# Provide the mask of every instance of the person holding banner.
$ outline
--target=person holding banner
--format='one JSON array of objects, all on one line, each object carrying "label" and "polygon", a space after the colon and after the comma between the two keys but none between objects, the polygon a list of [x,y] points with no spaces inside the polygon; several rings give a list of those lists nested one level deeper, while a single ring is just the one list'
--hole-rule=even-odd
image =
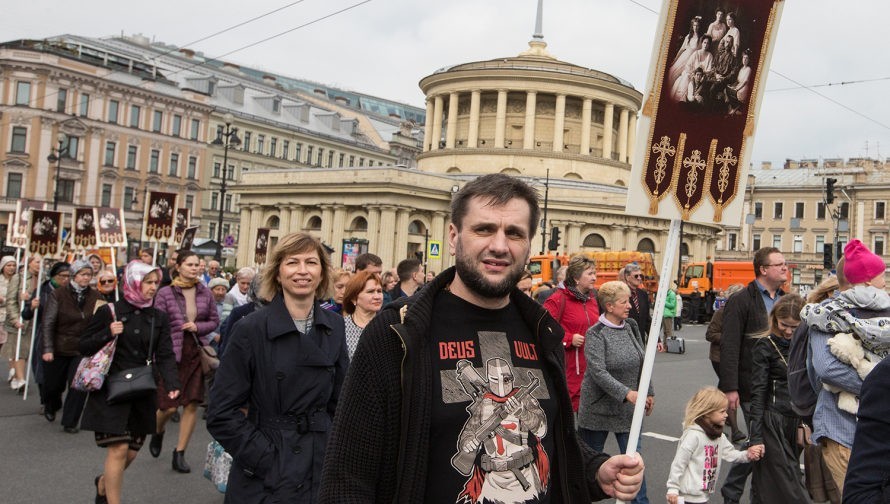
[{"label": "person holding banner", "polygon": [[[151,306],[161,278],[161,269],[146,264],[139,260],[132,260],[123,272],[123,299],[99,308],[87,327],[78,345],[84,356],[93,355],[116,337],[117,341],[109,370],[110,375],[125,370],[145,365],[146,360],[152,359],[153,365],[169,386],[168,398],[174,399],[180,394],[175,358],[170,337],[170,326],[166,313]],[[89,395],[83,415],[82,429],[95,432],[96,445],[107,450],[103,473],[95,478],[96,502],[121,503],[124,470],[134,461],[148,434],[155,432],[157,403],[154,393],[142,398],[108,405],[106,400],[107,388],[103,388]],[[155,355],[148,355],[151,348]]]},{"label": "person holding banner", "polygon": [[[0,357],[7,359],[11,370],[9,380],[11,389],[18,390],[24,385],[27,360],[27,356],[30,355],[32,344],[30,324],[24,324],[22,318],[22,302],[30,303],[32,295],[37,286],[40,261],[39,256],[29,256],[27,272],[16,272],[10,279],[5,294],[5,303],[6,313],[4,322],[6,330],[10,337],[10,344],[0,348]],[[22,280],[23,276],[25,280],[23,284]]]},{"label": "person holding banner", "polygon": [[[5,322],[0,325],[0,351],[2,351],[2,347],[6,345],[8,340],[8,332],[5,327],[6,313],[7,309],[5,296],[8,290],[10,283],[16,272],[17,266],[15,258],[11,256],[4,256],[0,261],[0,322]],[[9,381],[14,377],[14,369],[10,365]]]},{"label": "person holding banner", "polygon": [[82,258],[70,265],[70,279],[67,286],[54,290],[48,298],[43,317],[43,351],[45,416],[48,421],[53,422],[57,411],[63,408],[62,395],[67,388],[61,424],[66,433],[78,433],[77,428],[86,397],[86,393],[70,388],[70,384],[81,358],[79,347],[80,338],[92,317],[100,297],[99,293],[89,285],[94,274],[90,262]]},{"label": "person holding banner", "polygon": [[185,459],[185,453],[196,424],[198,406],[204,399],[204,377],[201,360],[202,346],[209,344],[209,336],[220,324],[212,292],[199,281],[199,260],[197,255],[189,250],[179,250],[172,284],[159,290],[155,300],[155,307],[166,313],[170,320],[170,332],[178,369],[178,379],[181,386],[181,395],[172,399],[167,393],[175,388],[162,379],[158,384],[157,434],[153,434],[150,443],[150,452],[154,458],[160,457],[166,425],[179,406],[183,407],[177,445],[173,453],[172,467],[176,472],[189,473],[190,468]]}]

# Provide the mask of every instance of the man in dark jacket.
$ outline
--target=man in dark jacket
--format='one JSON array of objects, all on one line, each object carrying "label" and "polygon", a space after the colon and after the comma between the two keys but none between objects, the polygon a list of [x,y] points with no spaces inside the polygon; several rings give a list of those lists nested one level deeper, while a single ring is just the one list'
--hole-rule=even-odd
[{"label": "man in dark jacket", "polygon": [[644,278],[642,270],[639,264],[635,262],[630,262],[619,272],[619,279],[623,281],[628,285],[631,295],[630,300],[631,304],[629,317],[635,320],[643,336],[644,344],[648,341],[648,334],[651,323],[651,309],[648,292],[642,288]]},{"label": "man in dark jacket", "polygon": [[536,303],[514,287],[528,259],[539,213],[536,192],[523,182],[502,174],[485,175],[466,185],[454,198],[448,243],[458,266],[445,271],[415,296],[393,302],[369,323],[360,341],[344,385],[327,451],[320,498],[322,503],[381,502],[584,502],[612,497],[631,500],[639,489],[644,468],[640,458],[621,455],[610,458],[581,446],[577,437],[565,377],[561,327]]},{"label": "man in dark jacket", "polygon": [[[755,341],[752,336],[766,330],[768,326],[768,316],[774,304],[784,292],[780,288],[786,282],[788,269],[782,253],[776,247],[764,247],[755,252],[753,262],[755,277],[745,289],[731,296],[724,305],[723,330],[720,343],[719,388],[727,395],[730,410],[736,410],[740,405],[746,422],[750,422],[751,386],[750,381],[753,345]],[[736,503],[740,501],[746,481],[751,471],[750,463],[732,465],[721,492],[726,503]],[[754,494],[752,502],[759,502]]]},{"label": "man in dark jacket", "polygon": [[423,275],[422,264],[417,258],[409,258],[400,261],[397,267],[397,272],[399,281],[389,293],[389,296],[392,301],[402,297],[409,297],[415,293],[419,287],[423,286]]}]

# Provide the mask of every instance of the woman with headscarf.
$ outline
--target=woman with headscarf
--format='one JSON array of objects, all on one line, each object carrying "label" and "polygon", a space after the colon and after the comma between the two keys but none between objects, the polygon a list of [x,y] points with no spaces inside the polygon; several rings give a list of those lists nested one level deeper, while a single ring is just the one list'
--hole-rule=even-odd
[{"label": "woman with headscarf", "polygon": [[[109,368],[109,375],[128,369],[142,366],[149,359],[168,385],[168,398],[175,399],[179,394],[179,386],[168,318],[164,311],[151,307],[161,279],[160,269],[134,259],[127,266],[123,275],[123,299],[98,309],[80,341],[80,351],[87,356],[93,355],[113,339],[117,338],[116,349]],[[106,402],[107,390],[103,388],[89,394],[82,421],[82,429],[94,431],[97,446],[107,449],[103,473],[95,478],[97,503],[119,504],[121,500],[124,470],[134,461],[148,434],[155,432],[157,401],[153,393],[145,397],[110,405]]]},{"label": "woman with headscarf", "polygon": [[70,279],[67,286],[58,288],[48,297],[42,324],[43,334],[43,351],[42,356],[44,371],[44,415],[49,422],[54,421],[56,412],[63,407],[62,395],[68,388],[61,423],[65,433],[78,433],[77,427],[86,397],[84,392],[71,389],[70,384],[81,358],[79,347],[80,338],[95,312],[96,303],[101,299],[99,293],[89,285],[94,274],[89,261],[82,259],[73,263],[69,269]]},{"label": "woman with headscarf", "polygon": [[[25,301],[26,308],[30,309],[32,293],[37,287],[38,275],[40,267],[40,258],[36,256],[29,256],[27,271],[15,272],[9,281],[5,294],[5,328],[9,336],[9,344],[0,348],[0,357],[4,358],[9,362],[10,370],[8,380],[12,389],[17,390],[22,389],[25,383],[25,374],[27,362],[27,357],[31,351],[31,326],[22,319],[22,301]],[[19,330],[21,330],[21,345],[18,338]],[[24,276],[25,281],[21,282]]]},{"label": "woman with headscarf", "polygon": [[348,362],[343,317],[321,307],[319,299],[327,293],[330,282],[329,256],[318,239],[304,233],[296,233],[280,238],[264,271],[260,296],[272,300],[266,307],[249,315],[235,325],[212,389],[207,425],[209,432],[233,458],[225,499],[227,503],[291,502],[317,502],[325,448]]},{"label": "woman with headscarf", "polygon": [[547,298],[543,305],[550,314],[564,329],[563,345],[565,349],[567,382],[574,412],[578,411],[582,383],[586,367],[584,352],[585,335],[590,327],[596,323],[599,317],[599,312],[594,285],[596,278],[596,265],[594,260],[584,255],[579,254],[570,259],[566,272],[564,287],[557,288],[555,292]]},{"label": "woman with headscarf", "polygon": [[170,398],[168,392],[174,388],[163,380],[158,385],[157,433],[152,435],[149,448],[152,457],[160,457],[166,424],[181,405],[184,409],[181,417],[178,441],[173,453],[172,467],[176,472],[189,473],[190,468],[185,459],[185,452],[196,424],[198,406],[204,399],[204,376],[201,363],[201,346],[209,344],[209,336],[220,324],[212,292],[199,281],[199,260],[196,254],[189,250],[179,250],[176,261],[175,276],[171,285],[161,288],[156,296],[155,307],[168,315],[173,348],[176,358],[181,394],[176,398]]},{"label": "woman with headscarf", "polygon": [[[10,256],[4,256],[0,261],[0,351],[8,340],[8,332],[3,322],[6,320],[6,301],[5,297],[11,280],[16,272],[17,265],[14,257]],[[14,369],[10,366],[9,382],[14,378]]]}]

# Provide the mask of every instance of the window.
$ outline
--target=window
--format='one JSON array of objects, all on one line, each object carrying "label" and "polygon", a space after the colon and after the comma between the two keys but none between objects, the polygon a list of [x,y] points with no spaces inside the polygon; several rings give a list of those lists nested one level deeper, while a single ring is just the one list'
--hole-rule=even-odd
[{"label": "window", "polygon": [[803,251],[803,239],[802,235],[794,235],[793,240],[793,252],[798,253],[804,252]]},{"label": "window", "polygon": [[197,158],[193,156],[189,156],[188,160],[187,173],[187,178],[192,179],[196,179],[196,172]]},{"label": "window", "polygon": [[150,159],[149,173],[158,173],[159,169],[159,157],[160,153],[159,150],[151,150]]},{"label": "window", "polygon": [[107,166],[114,166],[114,162],[116,146],[116,143],[108,141],[106,144],[104,163]]},{"label": "window", "polygon": [[30,103],[31,82],[22,82],[20,81],[16,83],[16,87],[15,104],[28,106]]},{"label": "window", "polygon": [[874,238],[873,251],[875,255],[882,256],[885,254],[885,240],[884,235],[876,235]]},{"label": "window", "polygon": [[796,202],[795,205],[795,218],[799,219],[803,219],[804,218],[805,210],[805,203],[803,202]]},{"label": "window", "polygon": [[56,111],[61,113],[65,113],[67,108],[67,101],[68,93],[67,89],[61,88],[57,94],[57,98]]},{"label": "window", "polygon": [[158,110],[153,111],[152,130],[154,132],[160,133],[162,129],[163,116],[163,112]]},{"label": "window", "polygon": [[185,208],[189,209],[190,213],[191,212],[193,211],[194,201],[194,196],[192,195],[187,195],[186,197],[186,201]]},{"label": "window", "polygon": [[272,109],[273,113],[279,113],[281,104],[280,100],[276,99],[275,98],[272,102]]},{"label": "window", "polygon": [[317,166],[321,167],[323,162],[324,150],[323,148],[319,148],[317,155],[316,164]]},{"label": "window", "polygon": [[174,115],[173,120],[171,131],[171,135],[175,137],[179,137],[181,135],[182,117],[181,115]]},{"label": "window", "polygon": [[117,100],[110,100],[108,110],[108,122],[113,123],[117,123],[118,119],[118,115],[119,103]]},{"label": "window", "polygon": [[213,170],[213,178],[218,178],[220,177],[221,163],[214,163]]},{"label": "window", "polygon": [[103,184],[101,194],[101,206],[109,207],[111,206],[112,184]]},{"label": "window", "polygon": [[251,132],[245,130],[244,135],[244,139],[242,147],[243,151],[248,152],[250,152],[251,142]]},{"label": "window", "polygon": [[211,209],[213,210],[217,210],[219,197],[218,193],[214,192],[212,193],[211,194]]},{"label": "window", "polygon": [[736,250],[737,244],[737,234],[735,233],[728,233],[727,248],[729,250]]},{"label": "window", "polygon": [[179,153],[171,153],[168,174],[171,176],[178,176],[178,171]]},{"label": "window", "polygon": [[135,128],[139,127],[141,108],[136,105],[131,105],[130,114],[130,126]]},{"label": "window", "polygon": [[773,237],[772,246],[781,250],[782,239],[782,235],[780,234],[774,234]]},{"label": "window", "polygon": [[365,162],[365,158],[361,157],[359,159],[359,166],[362,167],[364,166]]},{"label": "window", "polygon": [[848,219],[849,217],[849,202],[844,202],[840,204],[839,213],[839,217],[842,219]]},{"label": "window", "polygon": [[817,207],[816,218],[822,220],[826,218],[826,206],[825,202],[821,201],[817,203]]},{"label": "window", "polygon": [[225,205],[224,210],[227,212],[231,212],[232,200],[232,195],[228,193],[225,197]]},{"label": "window", "polygon": [[25,153],[27,144],[27,128],[23,127],[12,127],[12,135],[10,152],[19,153]]},{"label": "window", "polygon": [[349,162],[348,166],[350,167],[354,167],[355,165],[355,156],[353,155],[352,154],[349,158]]},{"label": "window", "polygon": [[124,187],[123,206],[124,209],[133,209],[133,202],[135,194],[135,189],[131,187]]},{"label": "window", "polygon": [[825,240],[825,236],[823,235],[816,235],[815,247],[814,252],[822,254],[824,251]]},{"label": "window", "polygon": [[341,153],[339,155],[338,167],[343,167],[344,164],[345,154]]},{"label": "window", "polygon": [[801,278],[801,272],[799,268],[793,268],[791,269],[792,275],[792,284],[796,285],[800,284]]},{"label": "window", "polygon": [[20,198],[22,194],[23,176],[21,173],[9,173],[7,177],[6,192],[6,198]]},{"label": "window", "polygon": [[328,155],[327,166],[329,168],[333,166],[334,152],[335,151],[329,151]]},{"label": "window", "polygon": [[223,226],[223,236],[228,236],[230,233],[230,224],[228,223],[224,223]]},{"label": "window", "polygon": [[783,219],[783,202],[774,202],[774,219],[779,220]]},{"label": "window", "polygon": [[310,165],[311,165],[312,161],[313,150],[313,146],[309,145],[311,146],[307,146],[307,150],[306,148],[307,154],[305,164]]},{"label": "window", "polygon": [[294,160],[298,162],[302,161],[301,155],[302,143],[296,143],[295,145],[295,149]]},{"label": "window", "polygon": [[58,181],[57,192],[58,190],[58,200],[62,202],[68,202],[70,203],[74,201],[75,180],[59,178]]},{"label": "window", "polygon": [[215,222],[211,222],[210,224],[209,222],[209,236],[216,240],[217,237],[216,228],[216,224]]},{"label": "window", "polygon": [[759,220],[763,218],[763,203],[761,202],[755,202],[755,206],[754,211],[755,219]]},{"label": "window", "polygon": [[193,140],[198,140],[200,127],[200,119],[191,119],[190,138]]},{"label": "window", "polygon": [[274,156],[276,155],[277,151],[277,138],[273,137],[271,137],[270,142],[270,147],[269,156],[275,157]]},{"label": "window", "polygon": [[126,169],[131,170],[136,170],[137,156],[137,146],[131,145],[128,148],[126,164]]},{"label": "window", "polygon": [[260,134],[261,135],[257,135],[257,153],[264,154],[265,154],[264,149],[265,140],[265,136]]},{"label": "window", "polygon": [[885,207],[886,205],[884,201],[875,201],[875,220],[885,220]]},{"label": "window", "polygon": [[66,146],[62,149],[67,148],[67,156],[71,159],[76,160],[78,156],[79,138],[72,136],[68,136]]},{"label": "window", "polygon": [[90,94],[80,94],[80,109],[79,114],[83,117],[87,117],[89,112]]},{"label": "window", "polygon": [[225,175],[228,181],[229,180],[234,180],[235,178],[235,166],[231,164],[227,166],[227,169]]},{"label": "window", "polygon": [[282,153],[281,157],[282,159],[286,159],[288,158],[289,150],[289,141],[287,140],[283,140],[282,143]]},{"label": "window", "polygon": [[753,234],[752,241],[752,250],[756,251],[762,247],[761,240],[761,235],[759,234]]}]

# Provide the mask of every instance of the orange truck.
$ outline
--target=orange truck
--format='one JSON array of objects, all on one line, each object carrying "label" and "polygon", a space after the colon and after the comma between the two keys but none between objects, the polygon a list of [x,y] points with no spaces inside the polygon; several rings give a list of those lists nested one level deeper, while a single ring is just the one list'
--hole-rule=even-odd
[{"label": "orange truck", "polygon": [[[582,252],[596,262],[597,279],[594,288],[599,288],[603,283],[618,279],[618,273],[627,263],[635,262],[639,264],[644,277],[644,288],[653,295],[657,290],[659,278],[654,263],[654,258],[652,254],[647,252],[625,251],[617,252]],[[557,269],[562,266],[567,265],[571,255],[560,255],[547,254],[531,256],[528,267],[533,279],[533,288],[535,289],[544,281],[554,282]]]},{"label": "orange truck", "polygon": [[[710,317],[713,311],[713,305],[718,295],[732,285],[737,284],[747,285],[755,278],[753,265],[753,261],[716,261],[712,262],[695,262],[686,264],[677,293],[683,297],[683,318],[690,320],[690,309],[700,306],[699,320]],[[697,300],[692,300],[696,290],[699,292]]]}]

